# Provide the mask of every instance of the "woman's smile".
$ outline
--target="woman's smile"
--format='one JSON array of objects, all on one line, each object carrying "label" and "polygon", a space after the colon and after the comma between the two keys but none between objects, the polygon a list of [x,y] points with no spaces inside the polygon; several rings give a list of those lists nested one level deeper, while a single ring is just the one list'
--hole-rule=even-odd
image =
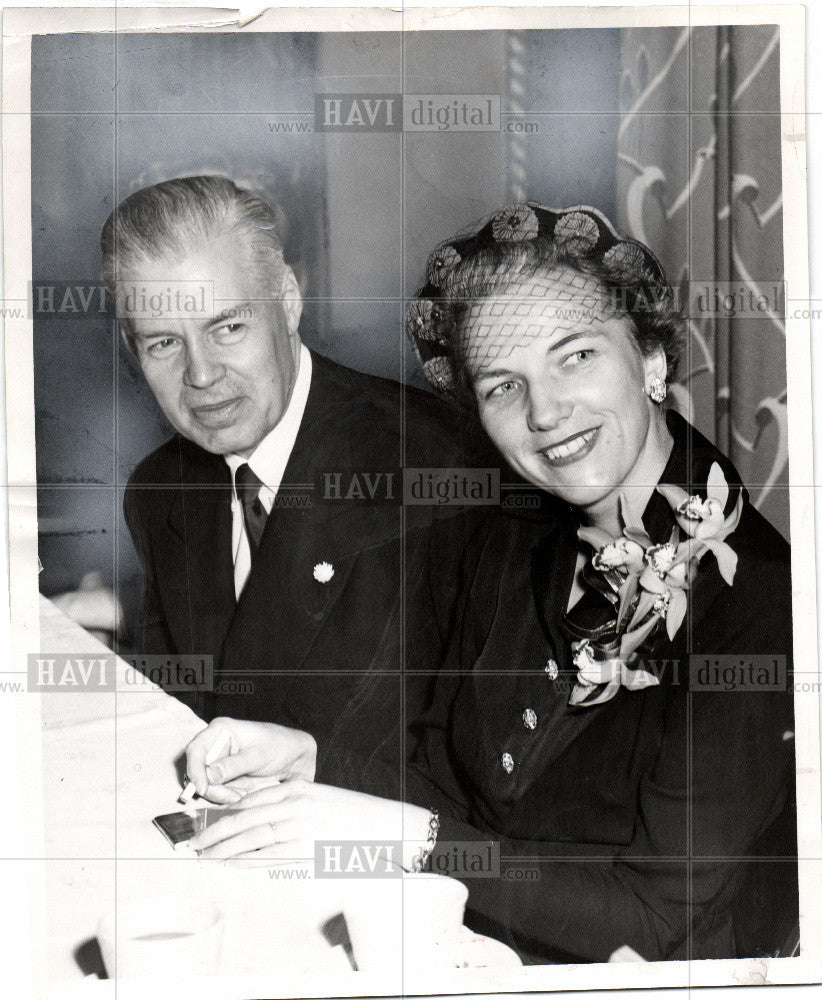
[{"label": "woman's smile", "polygon": [[583,459],[591,452],[599,436],[600,427],[594,427],[566,438],[558,443],[538,450],[546,462],[555,468],[570,465]]}]

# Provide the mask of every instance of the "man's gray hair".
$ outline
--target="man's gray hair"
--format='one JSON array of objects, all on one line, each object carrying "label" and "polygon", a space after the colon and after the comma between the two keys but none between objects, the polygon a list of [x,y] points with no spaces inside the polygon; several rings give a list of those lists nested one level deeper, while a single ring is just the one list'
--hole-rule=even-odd
[{"label": "man's gray hair", "polygon": [[[103,285],[115,301],[117,282],[123,280],[139,263],[176,256],[183,257],[210,241],[217,232],[234,231],[242,234],[260,266],[260,272],[277,282],[285,269],[276,213],[273,208],[260,198],[223,176],[203,175],[171,179],[140,190],[127,197],[109,216],[103,228],[101,237]],[[133,348],[131,327],[125,321],[124,330],[128,341]]]}]

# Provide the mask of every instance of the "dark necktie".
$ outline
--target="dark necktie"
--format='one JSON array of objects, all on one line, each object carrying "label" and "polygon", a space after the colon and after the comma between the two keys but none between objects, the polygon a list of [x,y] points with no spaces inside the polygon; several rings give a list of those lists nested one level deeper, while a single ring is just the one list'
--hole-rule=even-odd
[{"label": "dark necktie", "polygon": [[258,494],[264,484],[255,474],[246,462],[236,469],[235,478],[235,485],[238,496],[242,504],[245,526],[252,557],[257,550],[265,525],[267,515]]}]

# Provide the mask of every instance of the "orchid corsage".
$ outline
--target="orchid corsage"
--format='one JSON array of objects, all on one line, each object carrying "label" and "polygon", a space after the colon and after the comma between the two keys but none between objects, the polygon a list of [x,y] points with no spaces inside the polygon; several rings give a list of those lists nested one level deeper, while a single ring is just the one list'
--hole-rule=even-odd
[{"label": "orchid corsage", "polygon": [[672,508],[676,522],[668,542],[654,545],[641,523],[635,523],[623,495],[619,499],[624,532],[617,538],[597,527],[580,527],[578,537],[595,549],[590,564],[597,587],[611,600],[617,610],[605,644],[588,638],[572,643],[573,661],[578,673],[568,704],[586,708],[612,699],[621,685],[632,691],[659,684],[659,677],[640,663],[637,650],[664,624],[668,638],[672,640],[684,621],[688,605],[688,594],[703,556],[710,551],[715,555],[719,572],[728,585],[733,585],[738,557],[725,539],[738,527],[743,503],[741,490],[734,509],[727,518],[724,513],[729,494],[729,486],[718,463],[713,463],[708,476],[706,498],[689,494],[680,487],[660,484],[656,488]]}]

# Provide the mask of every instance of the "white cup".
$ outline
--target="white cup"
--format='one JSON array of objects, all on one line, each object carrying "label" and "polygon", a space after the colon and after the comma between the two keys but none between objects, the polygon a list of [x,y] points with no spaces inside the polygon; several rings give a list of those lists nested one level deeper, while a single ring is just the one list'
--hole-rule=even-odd
[{"label": "white cup", "polygon": [[448,969],[456,966],[461,928],[468,891],[464,884],[450,877],[425,873],[406,873],[398,877],[352,879],[345,888],[343,910],[355,960],[359,971],[399,974],[414,969]]},{"label": "white cup", "polygon": [[224,922],[222,910],[208,902],[178,897],[153,897],[120,905],[101,918],[97,934],[108,978],[211,976],[219,973],[220,951]]},{"label": "white cup", "polygon": [[399,958],[402,952],[402,890],[400,875],[382,878],[353,878],[343,886],[343,911],[349,937],[358,971],[365,972],[399,973]]},{"label": "white cup", "polygon": [[465,907],[468,897],[468,889],[463,883],[451,877],[432,873],[410,873],[403,877],[403,951],[406,968],[439,969],[453,969],[456,965]]}]

